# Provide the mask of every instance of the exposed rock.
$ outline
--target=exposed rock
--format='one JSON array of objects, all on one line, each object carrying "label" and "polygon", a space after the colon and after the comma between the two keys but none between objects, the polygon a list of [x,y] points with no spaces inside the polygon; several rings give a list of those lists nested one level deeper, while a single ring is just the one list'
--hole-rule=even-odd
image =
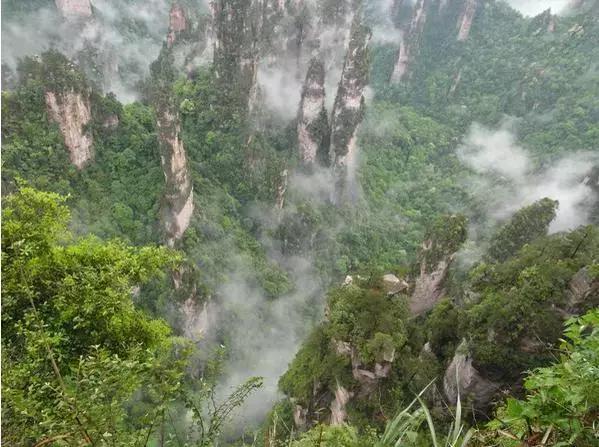
[{"label": "exposed rock", "polygon": [[318,151],[322,147],[325,135],[328,131],[328,123],[325,105],[325,75],[324,64],[319,60],[314,57],[310,62],[302,92],[297,123],[298,144],[300,161],[305,166],[310,166],[314,164],[316,160]]},{"label": "exposed rock", "polygon": [[[387,378],[389,375],[391,371],[391,363],[376,363],[374,373],[376,378]],[[391,362],[394,360],[390,360],[384,359]]]},{"label": "exposed rock", "polygon": [[370,30],[362,24],[361,17],[357,15],[352,25],[351,37],[336,97],[331,120],[331,136],[330,157],[335,179],[335,195],[333,199],[335,203],[347,201],[355,192],[354,190],[356,161],[356,136],[359,125],[363,118],[364,98],[363,93],[367,84],[369,67],[368,60],[368,45],[371,35]]},{"label": "exposed rock", "polygon": [[347,418],[346,406],[352,396],[352,394],[342,386],[338,385],[335,394],[335,399],[332,401],[330,409],[331,411],[331,416],[330,425],[334,426],[343,424]]},{"label": "exposed rock", "polygon": [[385,274],[382,279],[383,279],[383,286],[386,292],[390,295],[394,295],[408,289],[409,285],[405,280],[397,278],[394,274]]},{"label": "exposed rock", "polygon": [[449,96],[450,96],[454,95],[457,90],[457,89],[460,84],[462,75],[462,71],[461,68],[460,68],[455,76],[449,91]]},{"label": "exposed rock", "polygon": [[92,16],[92,9],[90,0],[54,0],[57,8],[65,18],[71,19],[76,18],[86,18]]},{"label": "exposed rock", "polygon": [[288,170],[284,169],[280,176],[279,183],[277,187],[277,191],[275,203],[275,207],[279,210],[283,208],[285,199],[285,194],[287,189],[288,183]]},{"label": "exposed rock", "polygon": [[569,285],[569,289],[567,293],[567,312],[571,314],[576,314],[584,307],[585,303],[589,303],[593,304],[599,301],[599,278],[592,278],[589,271],[588,267],[584,267],[575,274],[571,280]]},{"label": "exposed rock", "polygon": [[167,106],[157,109],[157,123],[161,153],[161,161],[166,183],[162,212],[167,245],[173,247],[176,240],[180,239],[189,225],[194,210],[193,195],[193,187],[188,173],[187,158],[183,143],[180,138],[180,125],[176,113]]},{"label": "exposed rock", "polygon": [[479,0],[466,0],[463,10],[458,21],[458,33],[457,40],[462,42],[468,39],[474,18],[478,8],[479,4]]},{"label": "exposed rock", "polygon": [[170,47],[175,43],[178,34],[185,31],[187,28],[187,18],[184,10],[180,4],[176,2],[172,6],[169,15],[169,30],[167,36],[167,46]]},{"label": "exposed rock", "polygon": [[300,430],[306,429],[307,425],[307,420],[308,410],[304,408],[300,405],[296,404],[294,408],[293,414],[294,426]]},{"label": "exposed rock", "polygon": [[93,139],[86,127],[91,120],[91,113],[90,100],[88,94],[72,91],[61,93],[56,93],[48,90],[45,94],[45,101],[50,118],[59,125],[60,131],[63,136],[65,145],[69,151],[71,163],[81,170],[85,166],[94,158],[93,149]]},{"label": "exposed rock", "polygon": [[353,282],[353,277],[349,275],[347,275],[344,280],[343,285],[343,286],[347,286],[352,284]]},{"label": "exposed rock", "polygon": [[114,114],[110,114],[104,121],[103,124],[102,124],[104,128],[109,128],[109,129],[117,127],[119,123],[119,119],[118,115]]},{"label": "exposed rock", "polygon": [[418,52],[420,47],[421,37],[427,18],[427,11],[429,7],[430,0],[419,0],[415,3],[411,20],[407,26],[400,24],[399,30],[400,38],[400,47],[397,59],[391,78],[391,82],[399,82],[403,80],[408,73],[410,65],[414,57]]},{"label": "exposed rock", "polygon": [[238,87],[240,105],[248,109],[252,109],[256,90],[256,77],[259,58],[260,40],[263,29],[263,3],[259,0],[214,0],[212,4],[214,20],[214,32],[215,36],[214,51],[214,64],[216,77],[223,84],[223,88],[230,89],[231,84]]},{"label": "exposed rock", "polygon": [[[415,283],[415,289],[410,299],[409,306],[412,315],[417,316],[432,309],[435,305],[443,296],[445,292],[444,285],[451,262],[453,261],[454,255],[450,255],[438,261],[435,268],[431,270],[428,266],[424,258],[420,264],[420,274]],[[431,250],[432,241],[429,240],[424,242],[422,248],[425,253]]]},{"label": "exposed rock", "polygon": [[451,404],[455,405],[459,396],[462,402],[467,401],[471,402],[475,409],[483,409],[489,405],[493,396],[499,388],[498,384],[485,378],[476,370],[472,364],[472,359],[467,350],[467,345],[465,339],[457,349],[453,358],[445,373],[443,384],[445,394]]},{"label": "exposed rock", "polygon": [[201,307],[196,303],[195,297],[188,297],[179,308],[183,319],[182,324],[183,335],[188,339],[195,342],[199,341],[208,333],[210,326],[208,303],[205,301]]},{"label": "exposed rock", "polygon": [[352,348],[350,343],[348,342],[341,341],[337,340],[333,340],[333,344],[335,351],[338,355],[345,356],[351,356],[352,354]]}]

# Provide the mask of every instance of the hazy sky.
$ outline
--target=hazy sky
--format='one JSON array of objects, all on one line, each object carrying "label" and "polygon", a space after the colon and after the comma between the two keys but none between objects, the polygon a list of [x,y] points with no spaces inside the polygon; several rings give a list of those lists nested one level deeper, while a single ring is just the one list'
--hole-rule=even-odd
[{"label": "hazy sky", "polygon": [[518,10],[525,15],[537,15],[550,7],[554,14],[560,12],[569,2],[569,0],[504,0],[514,8]]}]

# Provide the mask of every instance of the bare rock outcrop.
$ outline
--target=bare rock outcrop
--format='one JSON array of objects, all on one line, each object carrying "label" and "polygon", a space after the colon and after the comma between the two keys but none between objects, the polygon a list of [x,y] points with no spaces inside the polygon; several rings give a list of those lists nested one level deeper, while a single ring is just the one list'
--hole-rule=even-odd
[{"label": "bare rock outcrop", "polygon": [[180,138],[180,126],[177,114],[168,106],[157,109],[157,123],[161,156],[161,162],[166,184],[162,210],[162,215],[167,245],[172,247],[178,239],[180,239],[190,223],[194,208],[193,197],[193,188],[189,174],[187,157],[182,140]]},{"label": "bare rock outcrop", "polygon": [[257,71],[260,53],[260,46],[263,29],[264,5],[261,0],[214,0],[212,4],[214,22],[213,26],[215,39],[214,46],[214,64],[216,77],[226,89],[230,89],[232,85],[236,85],[239,96],[240,105],[251,111],[256,95]]},{"label": "bare rock outcrop", "polygon": [[421,37],[427,18],[427,14],[430,4],[430,0],[418,0],[415,4],[410,22],[406,25],[402,24],[399,25],[400,45],[396,63],[391,78],[391,82],[400,82],[405,79],[409,71],[409,68],[414,56],[418,53],[420,47]]},{"label": "bare rock outcrop", "polygon": [[467,348],[467,344],[464,340],[458,347],[452,360],[445,373],[443,384],[444,392],[450,403],[455,405],[459,396],[462,402],[466,401],[471,403],[475,409],[483,409],[489,405],[493,396],[499,388],[499,384],[491,381],[483,377],[474,367],[472,363],[472,358],[469,353]]},{"label": "bare rock outcrop", "polygon": [[188,26],[187,19],[185,12],[183,8],[179,3],[175,2],[172,6],[169,15],[169,28],[167,36],[167,45],[169,48],[172,47],[176,40],[178,35],[186,30]]},{"label": "bare rock outcrop", "polygon": [[587,303],[599,305],[599,278],[593,278],[591,275],[588,267],[584,267],[577,272],[570,281],[569,288],[567,292],[567,300],[566,311],[570,314],[577,314]]},{"label": "bare rock outcrop", "polygon": [[285,201],[285,195],[287,190],[288,184],[288,170],[284,169],[281,173],[277,187],[276,195],[275,200],[275,207],[280,210],[283,209]]},{"label": "bare rock outcrop", "polygon": [[[445,281],[450,265],[453,260],[453,254],[446,258],[440,259],[434,268],[430,268],[425,261],[421,261],[420,268],[420,273],[415,282],[415,286],[414,291],[410,299],[409,306],[412,315],[420,315],[432,309],[439,300],[443,297],[445,292],[444,287]],[[424,252],[431,250],[431,242],[430,240],[423,243],[422,247]]]},{"label": "bare rock outcrop", "polygon": [[182,318],[182,327],[183,335],[188,339],[197,342],[201,340],[207,334],[210,329],[210,315],[207,301],[200,305],[195,301],[195,296],[191,296],[185,300],[180,307],[180,311]]},{"label": "bare rock outcrop", "polygon": [[336,389],[334,394],[335,398],[332,402],[330,407],[331,413],[330,425],[334,426],[337,425],[341,425],[345,422],[347,418],[346,405],[351,400],[352,394],[345,388],[343,386],[337,385],[337,389]]},{"label": "bare rock outcrop", "polygon": [[458,31],[457,40],[462,42],[468,39],[474,18],[476,14],[477,10],[479,6],[479,0],[466,0],[464,7],[460,15],[458,22]]},{"label": "bare rock outcrop", "polygon": [[302,92],[297,121],[297,128],[299,157],[303,166],[311,166],[316,162],[318,152],[324,144],[328,131],[328,121],[325,106],[325,73],[324,64],[318,59],[314,58],[310,62]]},{"label": "bare rock outcrop", "polygon": [[466,218],[461,215],[447,215],[439,218],[432,224],[422,245],[419,255],[419,274],[415,281],[414,289],[409,301],[409,308],[413,316],[418,316],[432,309],[435,305],[445,294],[445,284],[449,269],[457,253],[467,237]]},{"label": "bare rock outcrop", "polygon": [[307,422],[308,410],[300,405],[296,404],[294,407],[293,416],[294,424],[297,429],[302,430],[307,427]]},{"label": "bare rock outcrop", "polygon": [[388,295],[395,295],[408,289],[409,285],[404,279],[400,279],[396,276],[392,274],[385,274],[382,279],[384,288]]},{"label": "bare rock outcrop", "polygon": [[70,19],[74,19],[87,18],[92,16],[92,9],[90,0],[55,0],[55,4],[57,8],[65,18]]},{"label": "bare rock outcrop", "polygon": [[361,17],[356,16],[352,24],[351,37],[335,101],[331,120],[330,153],[330,159],[335,179],[335,192],[333,200],[335,203],[346,202],[354,193],[357,142],[356,138],[358,127],[363,118],[364,100],[364,90],[368,81],[368,45],[371,35],[369,28],[362,24]]},{"label": "bare rock outcrop", "polygon": [[91,122],[91,108],[89,95],[83,92],[76,92],[73,90],[69,91],[56,93],[48,90],[45,94],[45,101],[50,118],[59,125],[60,131],[63,136],[65,145],[69,151],[70,159],[73,165],[80,169],[84,168],[94,158],[93,145],[93,139],[86,127]]}]

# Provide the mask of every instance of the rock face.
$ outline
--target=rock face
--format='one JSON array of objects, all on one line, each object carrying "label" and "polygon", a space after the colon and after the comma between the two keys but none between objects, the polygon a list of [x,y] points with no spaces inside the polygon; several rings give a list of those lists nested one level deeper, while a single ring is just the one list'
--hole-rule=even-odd
[{"label": "rock face", "polygon": [[86,18],[92,16],[92,11],[91,4],[90,0],[55,0],[56,6],[61,13],[65,18]]},{"label": "rock face", "polygon": [[392,82],[400,82],[407,76],[410,64],[415,56],[419,51],[422,32],[423,32],[427,17],[427,12],[430,6],[430,0],[418,0],[414,6],[412,18],[408,24],[404,25],[400,23],[399,27],[400,39],[400,47],[397,59],[391,79]]},{"label": "rock face", "polygon": [[183,335],[188,339],[198,343],[208,332],[210,328],[210,324],[208,307],[208,303],[205,301],[201,307],[199,307],[194,297],[188,297],[183,303],[180,308],[181,315],[183,320],[182,325]]},{"label": "rock face", "polygon": [[304,84],[299,108],[297,129],[298,139],[299,156],[301,163],[305,166],[311,166],[316,162],[318,150],[323,146],[326,132],[328,134],[328,121],[325,106],[325,75],[324,64],[319,60],[315,58],[311,60]]},{"label": "rock face", "polygon": [[[454,256],[450,255],[438,261],[435,267],[431,269],[427,264],[426,260],[423,259],[420,264],[420,273],[415,283],[415,287],[409,303],[410,312],[415,316],[420,315],[432,309],[435,305],[443,296],[445,292],[444,285],[450,265]],[[431,251],[432,242],[429,240],[423,243],[422,249],[424,253]]]},{"label": "rock face", "polygon": [[70,159],[73,164],[79,169],[83,168],[94,158],[93,147],[93,140],[91,134],[84,128],[91,122],[91,109],[89,96],[83,93],[72,91],[57,93],[48,90],[45,94],[45,101],[50,118],[59,125],[60,130],[64,138],[65,145],[69,151]]},{"label": "rock face", "polygon": [[468,39],[474,18],[478,8],[479,4],[479,0],[466,0],[463,10],[458,21],[458,31],[457,40],[462,42]]},{"label": "rock face", "polygon": [[409,284],[404,280],[399,279],[395,275],[391,274],[385,274],[382,279],[383,281],[383,286],[388,295],[396,295],[396,294],[406,290],[409,288]]},{"label": "rock face", "polygon": [[352,396],[352,394],[342,386],[338,385],[335,394],[335,398],[332,402],[330,407],[331,413],[330,425],[334,426],[341,425],[346,421],[347,417],[346,406]]},{"label": "rock face", "polygon": [[369,67],[368,60],[368,45],[371,35],[370,30],[362,24],[361,17],[357,15],[352,24],[351,37],[333,109],[331,121],[331,130],[330,159],[335,179],[335,191],[333,201],[337,203],[348,201],[354,193],[356,158],[356,136],[359,125],[363,119],[364,97],[364,90],[367,84]]},{"label": "rock face", "polygon": [[288,170],[284,169],[280,176],[279,183],[277,187],[275,203],[275,207],[279,210],[283,208],[285,200],[285,195],[288,185]]},{"label": "rock face", "polygon": [[169,30],[167,36],[167,46],[171,48],[176,40],[178,34],[186,30],[187,28],[187,18],[182,6],[177,3],[174,3],[171,8],[169,15]]},{"label": "rock face", "polygon": [[214,64],[217,78],[228,89],[235,85],[239,92],[239,99],[248,109],[252,108],[252,99],[256,86],[256,77],[259,58],[260,40],[262,30],[263,10],[264,3],[259,0],[215,0],[212,4],[214,16],[214,31],[215,35],[214,56]]},{"label": "rock face", "polygon": [[575,274],[571,280],[569,285],[569,289],[567,293],[567,307],[566,311],[572,314],[579,313],[580,309],[587,303],[594,304],[599,304],[599,279],[591,277],[588,267],[584,267]]},{"label": "rock face", "polygon": [[162,215],[167,245],[172,247],[178,239],[180,239],[189,225],[194,210],[193,195],[193,187],[188,173],[187,158],[183,143],[180,138],[180,127],[178,117],[171,107],[165,106],[157,111],[157,123],[161,155],[161,163],[165,178],[166,185],[162,211]]},{"label": "rock face", "polygon": [[443,297],[445,292],[444,288],[449,268],[456,254],[466,239],[467,235],[466,218],[461,215],[447,215],[437,219],[429,228],[419,254],[420,272],[415,282],[415,286],[409,301],[409,307],[413,316],[417,316],[432,309],[439,300]]},{"label": "rock face", "polygon": [[493,396],[500,386],[498,384],[482,377],[472,364],[472,359],[467,350],[467,345],[464,340],[457,349],[453,358],[445,373],[444,377],[443,386],[445,394],[451,404],[455,405],[459,396],[462,402],[468,401],[473,405],[475,409],[483,409],[489,405]]}]

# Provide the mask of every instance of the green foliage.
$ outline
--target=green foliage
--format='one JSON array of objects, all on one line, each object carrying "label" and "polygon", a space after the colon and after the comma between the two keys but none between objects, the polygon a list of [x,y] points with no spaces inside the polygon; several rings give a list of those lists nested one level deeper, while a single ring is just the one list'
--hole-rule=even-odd
[{"label": "green foliage", "polygon": [[[574,304],[568,302],[568,291],[570,280],[582,268],[593,263],[599,242],[597,229],[591,226],[566,233],[560,233],[539,239],[522,248],[515,257],[501,264],[481,265],[473,270],[473,290],[480,294],[479,301],[468,308],[465,319],[462,323],[463,329],[471,338],[475,362],[487,373],[497,378],[516,380],[517,373],[548,363],[552,358],[552,352],[546,348],[556,344],[561,332],[561,315],[555,308],[568,308]],[[582,305],[581,310],[597,304],[590,299]]]},{"label": "green foliage", "polygon": [[384,290],[364,288],[353,285],[332,289],[329,293],[328,305],[330,310],[329,319],[330,324],[327,328],[327,333],[331,339],[348,342],[357,349],[361,359],[368,364],[372,364],[383,355],[386,347],[388,354],[398,351],[405,345],[407,336],[404,321],[408,315],[404,304],[400,299],[388,297]]},{"label": "green foliage", "polygon": [[133,438],[131,426],[125,414],[124,405],[140,387],[160,393],[152,411],[142,417],[152,419],[177,389],[181,373],[177,373],[179,362],[176,358],[162,374],[159,367],[161,360],[175,345],[168,328],[163,322],[149,318],[134,307],[131,298],[131,288],[159,274],[167,266],[173,266],[179,258],[163,249],[151,247],[135,249],[117,241],[105,243],[91,237],[74,242],[66,227],[69,215],[62,198],[55,194],[38,192],[28,187],[21,187],[18,193],[5,198],[3,210],[2,257],[3,331],[3,435],[16,444],[26,444],[56,437],[71,445],[83,440],[103,442],[110,436],[128,446]]},{"label": "green foliage", "polygon": [[515,254],[524,245],[546,234],[550,223],[555,217],[558,202],[548,198],[544,198],[527,207],[523,208],[514,214],[508,223],[503,226],[492,239],[487,252],[487,257],[490,262],[503,262]]},{"label": "green foliage", "polygon": [[337,354],[331,345],[331,341],[327,336],[327,330],[326,325],[315,329],[300,348],[288,370],[282,375],[279,381],[279,387],[284,393],[297,399],[305,405],[309,405],[313,397],[315,380],[319,383],[322,388],[334,391],[338,383],[351,383],[351,372],[347,370],[350,363],[349,359]]},{"label": "green foliage", "polygon": [[599,436],[596,425],[599,412],[599,310],[595,309],[579,318],[573,318],[566,322],[565,338],[560,347],[560,362],[530,372],[524,384],[527,396],[524,400],[509,398],[506,404],[497,410],[497,419],[488,424],[488,429],[483,439],[489,443],[492,439],[501,440],[506,445],[518,445],[521,441],[530,443],[542,439],[544,445],[585,447],[595,445]]}]

